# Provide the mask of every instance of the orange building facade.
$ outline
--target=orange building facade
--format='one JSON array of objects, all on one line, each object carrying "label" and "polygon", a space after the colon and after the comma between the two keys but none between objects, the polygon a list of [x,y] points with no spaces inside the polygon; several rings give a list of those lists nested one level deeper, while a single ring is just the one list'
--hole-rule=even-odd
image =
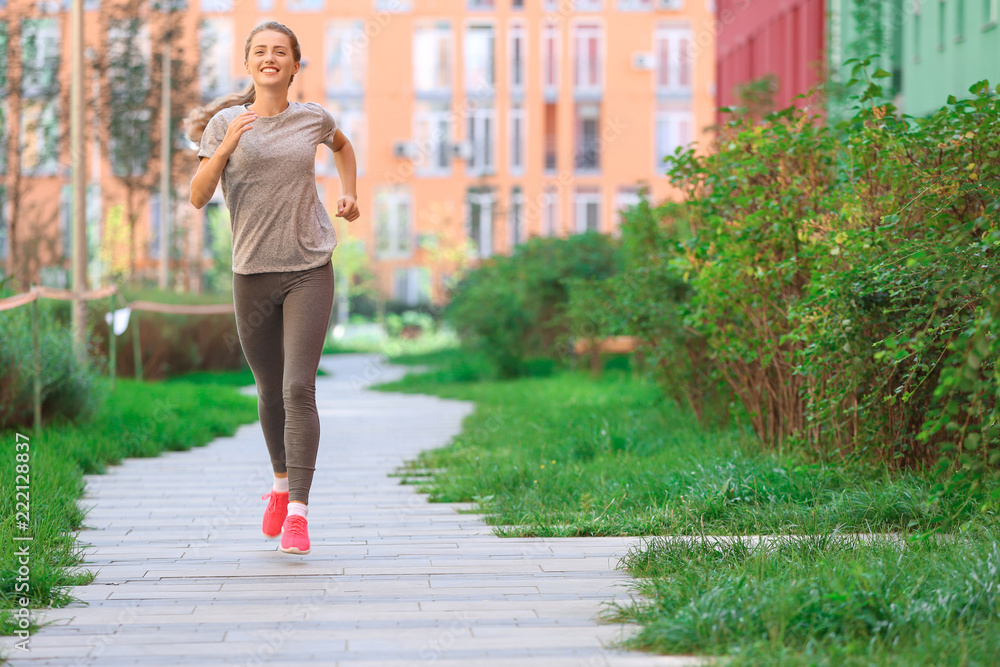
[{"label": "orange building facade", "polygon": [[[354,146],[358,164],[358,194],[362,217],[351,224],[332,216],[342,191],[331,152],[322,145],[317,157],[317,187],[333,218],[341,243],[362,241],[385,296],[411,305],[444,300],[451,280],[465,265],[496,253],[506,253],[532,235],[566,235],[587,230],[616,233],[620,209],[637,201],[639,187],[648,186],[652,200],[676,196],[664,173],[663,157],[691,141],[707,147],[715,114],[715,20],[713,0],[249,0],[191,0],[187,10],[198,23],[201,98],[242,90],[250,82],[242,65],[244,38],[259,21],[273,19],[289,25],[300,39],[304,63],[290,89],[290,100],[319,102],[328,108]],[[197,211],[187,202],[188,175],[175,179],[175,224],[200,230],[198,243],[208,245],[210,211],[225,208],[220,189],[209,206]],[[148,204],[143,226],[150,239],[158,233],[157,202]],[[150,253],[140,264],[155,273],[156,255]]]}]

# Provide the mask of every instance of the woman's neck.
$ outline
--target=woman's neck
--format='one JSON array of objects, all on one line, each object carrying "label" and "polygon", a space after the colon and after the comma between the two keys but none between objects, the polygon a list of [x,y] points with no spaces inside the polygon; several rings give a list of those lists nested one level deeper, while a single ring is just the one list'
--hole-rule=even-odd
[{"label": "woman's neck", "polygon": [[255,113],[259,116],[264,117],[277,115],[286,109],[290,104],[287,99],[287,91],[282,92],[263,90],[258,88],[254,102],[250,106]]}]

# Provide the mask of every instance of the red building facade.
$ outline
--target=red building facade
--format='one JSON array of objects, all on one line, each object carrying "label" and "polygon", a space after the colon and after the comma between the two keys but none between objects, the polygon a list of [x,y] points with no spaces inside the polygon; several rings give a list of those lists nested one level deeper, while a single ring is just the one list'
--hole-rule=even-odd
[{"label": "red building facade", "polygon": [[825,0],[718,0],[717,65],[717,94],[719,107],[738,105],[737,87],[770,74],[777,76],[778,86],[773,98],[777,109],[789,106],[797,95],[804,93],[826,78],[827,50],[826,36],[827,10]]}]

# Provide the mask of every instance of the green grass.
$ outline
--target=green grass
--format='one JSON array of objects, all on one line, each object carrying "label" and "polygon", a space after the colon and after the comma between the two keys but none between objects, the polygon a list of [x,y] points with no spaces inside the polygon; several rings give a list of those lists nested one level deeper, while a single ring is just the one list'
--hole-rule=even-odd
[{"label": "green grass", "polygon": [[413,339],[394,337],[378,340],[360,338],[345,342],[329,339],[323,348],[323,354],[358,353],[371,353],[384,354],[392,358],[409,355],[430,353],[453,347],[456,342],[455,335],[446,330],[435,332],[430,332]]},{"label": "green grass", "polygon": [[960,539],[923,540],[903,543],[881,540],[873,543],[823,537],[751,548],[746,541],[715,545],[656,538],[642,548],[632,550],[625,559],[628,570],[639,579],[639,589],[648,601],[616,609],[607,618],[642,623],[642,631],[625,644],[629,647],[669,654],[725,655],[734,659],[728,665],[994,665],[1000,650],[1000,545],[992,531],[979,530]]},{"label": "green grass", "polygon": [[[104,473],[109,465],[120,463],[124,458],[155,456],[166,450],[185,450],[205,444],[218,437],[232,435],[239,425],[257,420],[256,398],[241,395],[231,387],[246,383],[244,373],[214,373],[215,382],[205,373],[195,381],[139,382],[119,377],[113,394],[103,378],[101,388],[109,393],[90,422],[72,424],[56,421],[46,424],[41,435],[29,435],[29,472],[30,514],[27,532],[15,524],[15,431],[0,431],[0,439],[8,453],[0,462],[0,478],[6,491],[0,498],[0,634],[11,635],[17,628],[11,613],[19,597],[26,596],[32,609],[63,606],[71,601],[65,588],[92,582],[93,573],[69,571],[83,562],[73,534],[87,522],[76,501],[84,490],[83,475]],[[31,535],[29,591],[16,591],[17,564],[15,535]]]},{"label": "green grass", "polygon": [[[450,365],[426,374],[411,374],[397,382],[378,386],[382,390],[419,392],[475,401],[478,409],[464,423],[463,432],[446,447],[424,452],[410,464],[410,481],[418,484],[434,501],[475,502],[500,535],[573,536],[581,535],[722,534],[822,534],[833,530],[882,531],[926,527],[945,510],[931,498],[931,483],[916,474],[891,475],[882,470],[819,464],[791,456],[781,457],[760,450],[754,439],[737,427],[708,432],[687,414],[665,401],[656,386],[613,371],[596,380],[578,372],[560,372],[550,377],[505,381],[474,381],[475,361]],[[453,362],[463,357],[459,352],[442,353]],[[421,469],[447,471],[422,477]]]},{"label": "green grass", "polygon": [[[240,387],[254,385],[255,381],[252,371],[247,367],[241,370],[222,373],[211,371],[195,371],[170,378],[165,382],[180,382],[192,384],[208,384]],[[328,376],[327,372],[321,366],[317,372],[317,377]]]},{"label": "green grass", "polygon": [[[501,536],[649,535],[620,564],[634,575],[639,602],[606,609],[606,619],[639,623],[642,629],[626,647],[660,653],[718,656],[725,665],[993,665],[1000,654],[1000,549],[996,516],[956,503],[955,508],[932,497],[933,481],[917,473],[894,474],[853,463],[816,463],[805,458],[766,452],[740,427],[709,431],[665,400],[655,387],[624,372],[607,372],[599,380],[578,372],[558,371],[551,376],[496,382],[482,361],[452,350],[401,361],[440,364],[436,369],[376,387],[388,391],[418,392],[474,401],[477,407],[451,443],[408,462],[398,473],[440,502],[473,502]],[[919,540],[913,536],[947,513],[958,511],[966,530],[956,536]],[[867,542],[850,536],[861,532],[894,533],[895,538]],[[753,547],[752,535],[768,535],[772,541]],[[735,541],[722,541],[712,535],[736,536]]]}]

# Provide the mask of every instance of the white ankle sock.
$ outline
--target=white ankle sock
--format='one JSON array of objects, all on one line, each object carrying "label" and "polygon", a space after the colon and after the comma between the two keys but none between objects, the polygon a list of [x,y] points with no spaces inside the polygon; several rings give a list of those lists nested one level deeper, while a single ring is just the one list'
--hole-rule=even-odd
[{"label": "white ankle sock", "polygon": [[288,493],[289,489],[288,478],[284,477],[280,478],[276,476],[274,478],[273,491],[281,493]]},{"label": "white ankle sock", "polygon": [[299,515],[306,519],[308,513],[308,509],[307,505],[299,502],[290,502],[288,506],[288,515]]}]

